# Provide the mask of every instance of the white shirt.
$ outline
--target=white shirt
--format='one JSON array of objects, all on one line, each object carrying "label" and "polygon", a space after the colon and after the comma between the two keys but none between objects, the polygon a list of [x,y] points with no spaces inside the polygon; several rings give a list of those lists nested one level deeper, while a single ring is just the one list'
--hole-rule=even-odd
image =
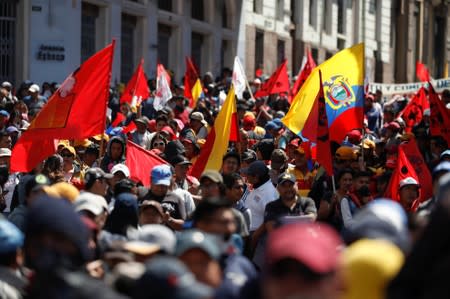
[{"label": "white shirt", "polygon": [[266,183],[251,191],[248,195],[245,201],[245,205],[250,211],[251,216],[250,227],[250,232],[257,230],[264,222],[264,214],[266,205],[271,202],[277,199],[279,195],[276,189],[273,185],[270,178]]}]

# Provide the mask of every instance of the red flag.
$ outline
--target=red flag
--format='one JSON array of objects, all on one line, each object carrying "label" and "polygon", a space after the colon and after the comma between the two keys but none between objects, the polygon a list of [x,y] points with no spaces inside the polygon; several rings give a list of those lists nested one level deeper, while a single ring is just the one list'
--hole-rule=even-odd
[{"label": "red flag", "polygon": [[121,112],[117,112],[116,115],[115,119],[114,120],[111,124],[111,126],[115,128],[115,127],[119,126],[120,123],[126,119],[126,118]]},{"label": "red flag", "polygon": [[[403,149],[405,154],[412,166],[413,166],[419,180],[418,181],[421,187],[420,192],[421,190],[421,195],[419,200],[417,201],[416,205],[430,198],[433,194],[432,177],[430,172],[424,160],[422,155],[419,150],[415,139],[411,139],[408,143],[401,144],[402,149]],[[413,208],[416,209],[417,207]]]},{"label": "red flag", "polygon": [[254,96],[259,97],[267,96],[271,94],[285,92],[289,92],[289,80],[287,72],[287,60],[284,60],[282,64],[278,68],[272,75],[261,87],[261,89],[256,92]]},{"label": "red flag", "polygon": [[429,72],[427,68],[424,64],[419,61],[416,61],[416,75],[419,80],[423,82],[427,82],[430,81],[430,77]]},{"label": "red flag", "polygon": [[293,87],[292,88],[290,93],[289,102],[291,103],[292,100],[298,92],[303,84],[306,80],[312,71],[316,66],[316,64],[309,49],[307,49],[306,54],[303,59],[302,65],[296,80]]},{"label": "red flag", "polygon": [[131,121],[130,123],[122,128],[122,133],[124,134],[128,134],[130,132],[134,131],[137,127],[134,121]]},{"label": "red flag", "polygon": [[199,77],[197,69],[194,64],[191,58],[187,57],[186,58],[186,69],[184,79],[184,96],[189,99],[190,103],[190,107],[193,100],[192,93],[192,89],[194,86],[196,82]]},{"label": "red flag", "polygon": [[406,132],[411,132],[413,127],[421,122],[423,117],[423,112],[427,109],[429,109],[429,104],[424,87],[422,87],[417,94],[415,94],[411,100],[401,113],[400,117],[401,116],[405,122],[406,126]]},{"label": "red flag", "polygon": [[11,159],[11,172],[29,172],[40,162],[55,152],[54,139],[84,139],[104,132],[105,128],[107,102],[109,98],[109,88],[114,48],[114,40],[110,45],[98,52],[86,61],[62,83],[60,88],[56,91],[19,139],[13,149]]},{"label": "red flag", "polygon": [[444,137],[448,144],[450,145],[450,118],[449,111],[436,93],[433,87],[429,81],[429,91],[430,113],[430,133],[433,137],[439,135]]},{"label": "red flag", "polygon": [[321,71],[319,69],[320,88],[315,100],[314,105],[308,117],[302,132],[303,136],[311,141],[316,143],[316,160],[326,171],[330,176],[333,175],[333,171],[328,126],[328,119],[327,117],[325,100],[323,90]]},{"label": "red flag", "polygon": [[408,177],[413,177],[418,183],[419,180],[415,170],[408,159],[404,151],[403,144],[398,149],[398,155],[396,168],[395,168],[385,192],[385,197],[393,199],[395,201],[400,201],[399,194],[399,182]]},{"label": "red flag", "polygon": [[126,148],[126,164],[130,171],[130,177],[135,180],[141,181],[144,186],[150,186],[150,178],[151,170],[156,166],[164,164],[168,164],[166,161],[154,153],[146,150],[138,145],[128,140]]},{"label": "red flag", "polygon": [[149,88],[147,83],[147,79],[143,69],[143,65],[144,61],[142,58],[141,61],[127,85],[120,99],[120,103],[128,102],[131,106],[139,106],[143,100],[149,99],[150,93]]}]

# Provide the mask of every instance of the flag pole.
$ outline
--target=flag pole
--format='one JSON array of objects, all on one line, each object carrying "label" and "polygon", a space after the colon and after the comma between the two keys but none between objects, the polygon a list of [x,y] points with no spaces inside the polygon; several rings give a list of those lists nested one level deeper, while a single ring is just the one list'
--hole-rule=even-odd
[{"label": "flag pole", "polygon": [[335,177],[333,173],[332,178],[332,183],[333,193],[337,192],[336,191]]}]

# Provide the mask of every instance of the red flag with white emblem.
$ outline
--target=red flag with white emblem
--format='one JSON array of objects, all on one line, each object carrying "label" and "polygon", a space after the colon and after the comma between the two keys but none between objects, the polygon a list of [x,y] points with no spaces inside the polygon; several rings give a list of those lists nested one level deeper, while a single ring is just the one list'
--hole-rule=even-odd
[{"label": "red flag with white emblem", "polygon": [[12,151],[11,162],[11,172],[29,172],[40,162],[56,152],[54,139],[84,139],[105,132],[106,112],[109,95],[109,89],[115,41],[109,45],[95,54],[86,61],[62,83],[60,88],[51,96],[48,102],[39,113],[19,139]]}]

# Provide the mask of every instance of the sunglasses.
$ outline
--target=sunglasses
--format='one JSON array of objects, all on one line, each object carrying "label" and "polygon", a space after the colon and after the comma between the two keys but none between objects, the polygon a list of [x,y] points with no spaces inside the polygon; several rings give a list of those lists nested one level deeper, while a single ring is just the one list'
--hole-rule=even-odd
[{"label": "sunglasses", "polygon": [[66,158],[71,158],[74,156],[71,154],[61,154],[61,157]]},{"label": "sunglasses", "polygon": [[165,145],[164,142],[157,142],[153,143],[153,145],[154,147],[159,146],[164,146]]}]

